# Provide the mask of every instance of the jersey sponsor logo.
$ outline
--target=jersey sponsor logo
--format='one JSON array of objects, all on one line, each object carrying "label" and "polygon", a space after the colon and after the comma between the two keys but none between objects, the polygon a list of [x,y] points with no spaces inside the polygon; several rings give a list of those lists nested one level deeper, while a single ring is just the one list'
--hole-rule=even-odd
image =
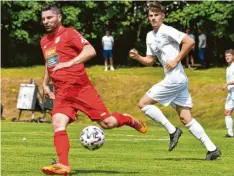
[{"label": "jersey sponsor logo", "polygon": [[47,66],[50,67],[54,66],[59,63],[58,54],[56,53],[56,49],[55,47],[53,48],[48,49],[45,51],[46,63],[47,61]]},{"label": "jersey sponsor logo", "polygon": [[54,48],[50,48],[46,50],[45,51],[45,57],[47,58],[51,56],[57,55],[55,46]]}]

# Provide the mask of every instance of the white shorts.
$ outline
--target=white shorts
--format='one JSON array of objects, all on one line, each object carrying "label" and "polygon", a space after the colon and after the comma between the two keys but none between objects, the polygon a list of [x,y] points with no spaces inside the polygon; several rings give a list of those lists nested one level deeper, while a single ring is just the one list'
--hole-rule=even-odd
[{"label": "white shorts", "polygon": [[191,96],[190,95],[188,91],[188,82],[178,83],[172,83],[164,80],[156,84],[150,89],[148,90],[146,94],[152,99],[156,101],[165,106],[168,106],[170,103],[175,109],[175,105],[183,106],[184,107],[188,107],[192,108],[193,105]]},{"label": "white shorts", "polygon": [[227,98],[226,97],[225,109],[228,110],[234,110],[234,92],[229,92]]}]

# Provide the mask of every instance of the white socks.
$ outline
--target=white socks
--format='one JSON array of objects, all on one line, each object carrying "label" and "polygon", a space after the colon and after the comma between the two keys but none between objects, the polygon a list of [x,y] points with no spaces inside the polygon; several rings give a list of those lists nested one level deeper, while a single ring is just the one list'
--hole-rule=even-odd
[{"label": "white socks", "polygon": [[141,109],[143,112],[153,120],[158,123],[162,124],[169,133],[170,134],[174,133],[176,130],[175,126],[173,126],[163,114],[160,109],[153,105],[147,105]]},{"label": "white socks", "polygon": [[[171,134],[175,132],[176,130],[175,126],[173,126],[163,114],[159,108],[153,105],[147,105],[141,109],[143,112],[153,120],[163,125],[167,131]],[[189,130],[197,139],[201,141],[208,151],[212,151],[216,150],[216,146],[214,144],[207,135],[204,130],[202,126],[194,119],[192,119],[192,121],[186,125],[184,126],[189,129]],[[226,121],[226,118],[225,119]]]},{"label": "white socks", "polygon": [[228,129],[228,134],[232,136],[233,136],[233,121],[231,116],[225,116],[225,120],[227,131]]},{"label": "white socks", "polygon": [[208,151],[212,151],[216,150],[216,147],[207,135],[204,130],[202,126],[194,119],[192,119],[192,121],[184,126],[189,129],[189,130],[196,138],[200,140],[207,149]]}]

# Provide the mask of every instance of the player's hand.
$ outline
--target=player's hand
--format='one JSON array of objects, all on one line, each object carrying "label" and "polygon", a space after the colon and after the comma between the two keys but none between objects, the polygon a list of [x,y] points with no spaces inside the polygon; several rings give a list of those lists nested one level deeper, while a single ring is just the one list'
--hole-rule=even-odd
[{"label": "player's hand", "polygon": [[168,70],[171,70],[175,68],[178,64],[178,62],[174,59],[175,60],[171,60],[167,62],[166,67]]},{"label": "player's hand", "polygon": [[69,62],[63,62],[58,64],[54,67],[52,71],[54,71],[64,68],[73,66],[72,65],[72,63],[68,61]]},{"label": "player's hand", "polygon": [[129,58],[130,56],[133,60],[134,58],[136,61],[139,56],[139,54],[137,50],[135,49],[131,49],[129,52]]},{"label": "player's hand", "polygon": [[55,99],[55,96],[53,92],[51,92],[49,86],[43,86],[44,92],[46,96],[47,96],[51,99]]},{"label": "player's hand", "polygon": [[226,83],[224,86],[223,84],[222,90],[224,91],[227,87],[228,85]]}]

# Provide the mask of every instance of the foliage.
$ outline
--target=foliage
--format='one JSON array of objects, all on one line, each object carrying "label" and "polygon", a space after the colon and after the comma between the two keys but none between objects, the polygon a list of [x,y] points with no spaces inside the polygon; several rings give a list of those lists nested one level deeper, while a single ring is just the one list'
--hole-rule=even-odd
[{"label": "foliage", "polygon": [[[2,47],[2,59],[3,57],[2,66],[13,66],[12,63],[16,65],[30,65],[44,63],[40,51],[39,40],[44,34],[44,28],[41,22],[41,9],[45,4],[54,3],[62,9],[63,15],[63,24],[67,26],[73,26],[78,30],[91,42],[98,52],[99,61],[92,61],[89,63],[102,63],[101,47],[101,38],[104,34],[106,29],[110,30],[115,39],[115,48],[114,52],[116,64],[129,64],[128,55],[128,51],[133,47],[138,47],[141,53],[145,53],[145,37],[147,33],[151,28],[147,21],[147,5],[146,1],[1,1],[2,21],[1,27],[2,31],[2,43],[5,43]],[[203,27],[208,30],[212,43],[218,43],[214,46],[213,53],[214,56],[219,56],[219,52],[223,52],[222,45],[226,48],[234,42],[233,25],[230,25],[233,20],[234,13],[233,2],[207,1],[201,1],[197,2],[191,1],[164,1],[161,3],[165,6],[167,18],[165,22],[181,30],[188,26],[193,27],[196,33],[197,27]],[[26,56],[24,61],[16,59],[17,55]]]},{"label": "foliage", "polygon": [[203,28],[212,35],[218,38],[222,38],[223,37],[228,38],[234,41],[234,39],[233,26],[230,25],[231,21],[233,21],[234,11],[234,2],[225,2],[207,1],[206,1],[190,5],[185,7],[185,8],[174,11],[170,14],[166,20],[166,22],[171,23],[179,23],[185,27],[199,28]]}]

